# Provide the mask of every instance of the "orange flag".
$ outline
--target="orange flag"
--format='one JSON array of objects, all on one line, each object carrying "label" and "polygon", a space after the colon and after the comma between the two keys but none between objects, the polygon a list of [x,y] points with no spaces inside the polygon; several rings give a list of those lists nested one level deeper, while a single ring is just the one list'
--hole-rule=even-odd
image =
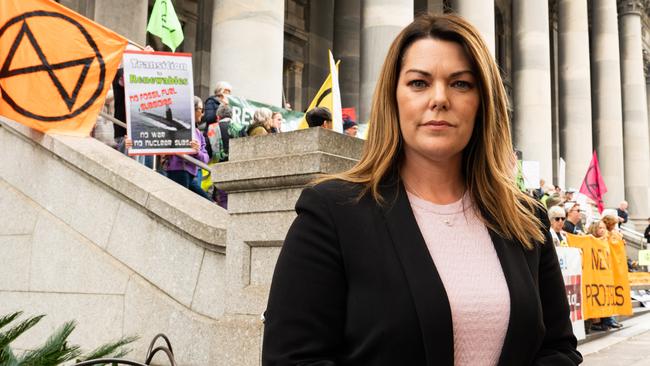
[{"label": "orange flag", "polygon": [[91,21],[53,1],[47,0],[0,0],[0,114],[42,132],[81,136],[88,136],[93,127],[121,60],[122,53],[127,43],[126,39],[106,28]]}]

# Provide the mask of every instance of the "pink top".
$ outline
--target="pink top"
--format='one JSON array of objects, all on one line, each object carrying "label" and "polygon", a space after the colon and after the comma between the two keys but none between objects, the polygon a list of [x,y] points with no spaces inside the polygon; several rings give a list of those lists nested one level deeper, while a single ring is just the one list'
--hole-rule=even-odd
[{"label": "pink top", "polygon": [[492,366],[498,363],[509,321],[510,309],[509,293],[501,265],[487,229],[471,207],[471,200],[467,194],[461,200],[448,205],[437,205],[408,192],[408,197],[418,225],[437,270],[444,285],[451,309],[454,344],[454,365]]}]

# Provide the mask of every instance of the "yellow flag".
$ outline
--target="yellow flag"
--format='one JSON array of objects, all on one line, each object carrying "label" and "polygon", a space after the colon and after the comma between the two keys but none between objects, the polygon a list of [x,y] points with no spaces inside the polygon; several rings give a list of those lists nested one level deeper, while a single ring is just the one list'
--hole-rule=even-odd
[{"label": "yellow flag", "polygon": [[[334,64],[334,59],[330,50],[329,55],[330,72],[308,107],[307,112],[317,107],[325,107],[329,109],[332,114],[333,121],[333,130],[343,133],[342,122],[342,112],[338,79],[338,67],[340,63],[340,60]],[[304,115],[297,128],[298,129],[305,129],[309,127]]]}]

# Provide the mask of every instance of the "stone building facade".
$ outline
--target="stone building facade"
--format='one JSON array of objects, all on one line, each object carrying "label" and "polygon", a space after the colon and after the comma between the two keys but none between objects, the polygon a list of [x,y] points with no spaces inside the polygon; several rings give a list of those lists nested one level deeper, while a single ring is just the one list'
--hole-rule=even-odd
[{"label": "stone building facade", "polygon": [[[540,176],[548,182],[558,182],[561,173],[560,158],[566,163],[565,186],[579,188],[595,149],[598,154],[602,174],[609,190],[605,198],[606,206],[616,206],[620,200],[628,199],[632,218],[644,219],[650,216],[650,127],[648,122],[650,46],[650,1],[644,0],[366,0],[172,0],[185,32],[185,40],[178,51],[193,53],[196,94],[206,98],[218,80],[228,80],[233,84],[234,94],[274,105],[289,103],[298,111],[305,108],[328,73],[327,49],[332,49],[335,58],[341,60],[340,79],[343,106],[356,108],[358,120],[367,121],[372,93],[386,51],[399,30],[421,12],[456,12],[468,19],[479,28],[501,68],[511,104],[514,143],[526,159],[540,162]],[[58,0],[63,4],[113,29],[139,44],[151,44],[157,49],[164,49],[158,40],[144,32],[154,0]]]}]

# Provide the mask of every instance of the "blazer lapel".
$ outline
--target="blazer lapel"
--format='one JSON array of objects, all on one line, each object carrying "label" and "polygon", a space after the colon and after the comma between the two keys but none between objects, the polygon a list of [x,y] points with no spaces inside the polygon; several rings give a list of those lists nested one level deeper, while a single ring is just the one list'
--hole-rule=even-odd
[{"label": "blazer lapel", "polygon": [[453,328],[449,303],[444,286],[429,253],[412,211],[407,195],[402,184],[396,182],[382,189],[382,195],[388,203],[381,208],[396,252],[405,274],[420,323],[424,348],[428,366],[447,365],[453,366],[454,361]]},{"label": "blazer lapel", "polygon": [[510,299],[510,310],[509,323],[498,365],[523,365],[534,350],[538,348],[538,325],[541,320],[540,306],[537,295],[537,285],[534,281],[522,244],[516,242],[505,240],[493,231],[489,230],[490,235],[500,262],[509,291]]}]

